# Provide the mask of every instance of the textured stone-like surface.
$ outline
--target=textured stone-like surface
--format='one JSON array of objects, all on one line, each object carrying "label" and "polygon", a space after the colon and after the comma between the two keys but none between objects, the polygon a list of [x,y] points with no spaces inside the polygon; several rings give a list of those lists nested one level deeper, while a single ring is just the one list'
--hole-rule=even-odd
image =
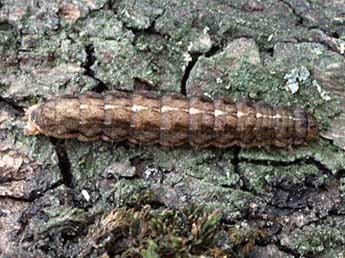
[{"label": "textured stone-like surface", "polygon": [[[1,171],[0,190],[1,255],[25,257],[74,257],[81,253],[81,248],[95,248],[94,240],[101,244],[97,253],[90,252],[91,257],[114,255],[114,248],[122,254],[136,252],[137,256],[156,257],[171,251],[184,257],[200,254],[200,249],[209,256],[296,257],[339,257],[344,251],[345,178],[344,129],[344,27],[344,1],[273,0],[195,1],[138,0],[124,1],[93,0],[81,1],[3,1],[0,5],[0,141]],[[244,96],[254,100],[303,108],[315,115],[321,127],[321,138],[311,145],[291,150],[251,150],[232,148],[227,150],[182,148],[173,149],[151,146],[132,146],[127,143],[81,143],[75,140],[55,141],[45,137],[26,138],[22,135],[24,108],[60,94],[79,94],[89,90],[103,92],[109,89],[144,89],[156,90],[158,94],[177,92],[187,95],[200,94],[212,97],[223,95],[238,100]],[[142,234],[123,234],[123,229],[132,229],[125,219],[115,220],[118,224],[103,227],[117,231],[95,235],[93,229],[103,229],[98,222],[115,214],[130,218],[139,212],[139,216],[132,220],[151,227],[142,227]],[[221,220],[189,208],[191,203],[196,203],[207,209],[220,211]],[[174,231],[184,230],[180,235],[170,232],[170,224]],[[183,239],[190,245],[176,245]],[[151,205],[151,212],[147,214],[147,205]],[[191,227],[180,227],[182,222]]]},{"label": "textured stone-like surface", "polygon": [[22,214],[38,196],[44,195],[44,193],[52,187],[61,183],[62,178],[59,171],[57,158],[53,147],[48,139],[28,139],[22,136],[18,136],[19,128],[23,127],[23,122],[19,121],[20,115],[4,102],[0,100],[0,198],[0,225],[1,229],[0,240],[0,251],[3,255],[17,247],[16,240],[16,234],[22,230]]}]

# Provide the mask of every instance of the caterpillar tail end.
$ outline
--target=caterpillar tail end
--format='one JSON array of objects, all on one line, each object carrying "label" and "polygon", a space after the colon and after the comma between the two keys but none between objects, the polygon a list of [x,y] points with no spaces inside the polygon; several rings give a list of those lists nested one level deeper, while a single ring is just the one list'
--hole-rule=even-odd
[{"label": "caterpillar tail end", "polygon": [[38,125],[36,124],[35,119],[37,116],[37,108],[41,105],[34,105],[27,109],[25,114],[25,118],[24,118],[27,122],[24,128],[24,135],[27,136],[31,136],[35,135],[42,134],[42,131]]}]

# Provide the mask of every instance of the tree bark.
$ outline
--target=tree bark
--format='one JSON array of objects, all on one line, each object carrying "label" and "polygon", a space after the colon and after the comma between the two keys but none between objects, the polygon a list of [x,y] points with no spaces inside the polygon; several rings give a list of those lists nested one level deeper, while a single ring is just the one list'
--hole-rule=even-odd
[{"label": "tree bark", "polygon": [[[192,257],[197,255],[239,257],[341,257],[345,252],[345,172],[345,3],[341,1],[273,0],[198,1],[134,0],[42,1],[2,0],[0,7],[0,254],[9,257],[172,257]],[[165,148],[158,146],[133,146],[126,142],[116,143],[97,142],[83,143],[73,140],[57,140],[43,136],[27,137],[23,135],[25,109],[50,97],[65,94],[77,95],[87,91],[104,92],[112,89],[131,91],[145,88],[160,94],[173,92],[185,95],[227,96],[235,100],[245,97],[253,100],[304,108],[315,115],[321,128],[321,135],[316,142],[294,149],[194,149],[189,147]]]}]

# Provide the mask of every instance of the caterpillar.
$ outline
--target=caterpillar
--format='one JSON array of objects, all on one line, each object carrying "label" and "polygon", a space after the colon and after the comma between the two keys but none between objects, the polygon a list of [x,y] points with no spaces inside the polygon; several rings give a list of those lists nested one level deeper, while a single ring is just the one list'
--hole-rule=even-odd
[{"label": "caterpillar", "polygon": [[79,96],[60,96],[30,107],[26,113],[27,123],[24,130],[24,135],[31,135],[42,134],[57,138],[76,138],[82,141],[89,141],[101,139],[108,141],[118,141],[127,140],[132,143],[147,144],[158,144],[175,147],[186,143],[198,148],[204,148],[210,146],[225,148],[236,145],[244,148],[269,146],[284,147],[289,147],[293,145],[302,145],[318,137],[318,127],[316,119],[301,108],[291,108],[260,103],[254,104],[247,100],[234,102],[224,97],[213,99],[193,97],[188,98],[182,95],[172,94],[158,97],[149,92],[131,93],[114,91],[103,94],[90,93]]}]

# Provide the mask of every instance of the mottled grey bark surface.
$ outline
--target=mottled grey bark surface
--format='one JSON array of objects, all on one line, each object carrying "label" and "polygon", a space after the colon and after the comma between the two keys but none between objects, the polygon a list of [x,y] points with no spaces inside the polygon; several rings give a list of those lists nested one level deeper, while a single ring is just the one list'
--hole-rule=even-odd
[{"label": "mottled grey bark surface", "polygon": [[[218,1],[116,0],[48,1],[0,0],[0,254],[4,257],[165,257],[221,256],[234,257],[345,257],[345,4],[343,0],[250,0]],[[58,141],[44,136],[28,137],[23,136],[24,109],[47,98],[61,94],[79,94],[89,90],[99,92],[114,89],[133,90],[145,87],[162,94],[169,92],[179,92],[186,95],[229,96],[235,99],[245,96],[254,100],[305,108],[317,117],[322,130],[320,139],[311,145],[292,150],[241,149],[237,148],[198,150],[187,147],[169,149],[156,146],[131,146],[127,143],[81,143],[74,140]]]}]

